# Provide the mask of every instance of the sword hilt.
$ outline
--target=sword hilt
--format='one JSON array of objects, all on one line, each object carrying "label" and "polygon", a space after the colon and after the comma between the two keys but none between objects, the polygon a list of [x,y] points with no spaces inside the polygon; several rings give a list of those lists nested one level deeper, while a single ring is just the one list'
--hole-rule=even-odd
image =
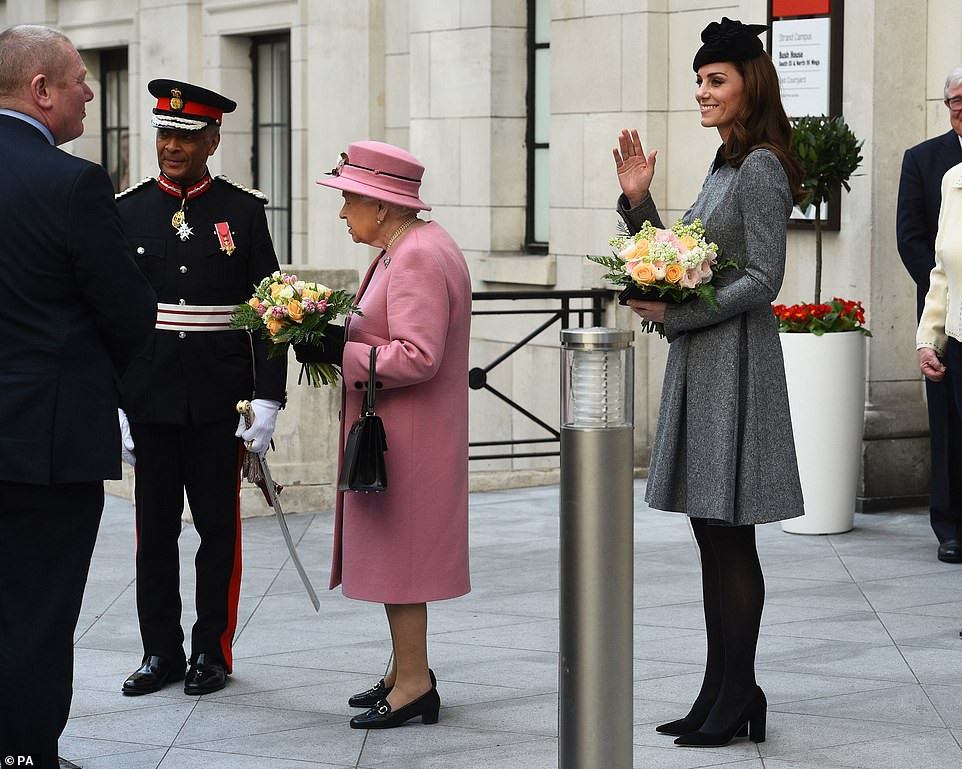
[{"label": "sword hilt", "polygon": [[250,428],[254,421],[254,412],[249,400],[241,400],[236,404],[236,409],[239,414],[243,415],[245,422],[245,427]]}]

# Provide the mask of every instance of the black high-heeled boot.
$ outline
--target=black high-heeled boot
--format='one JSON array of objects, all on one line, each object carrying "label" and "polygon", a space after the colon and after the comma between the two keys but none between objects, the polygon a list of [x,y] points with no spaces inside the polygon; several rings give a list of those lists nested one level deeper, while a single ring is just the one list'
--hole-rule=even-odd
[{"label": "black high-heeled boot", "polygon": [[765,741],[766,735],[767,701],[761,688],[756,686],[755,694],[729,726],[719,731],[709,732],[697,731],[680,736],[674,740],[675,745],[691,747],[721,747],[728,744],[737,737],[745,734],[747,728],[747,736],[756,743]]},{"label": "black high-heeled boot", "polygon": [[[693,733],[699,730],[704,723],[704,719],[696,720],[686,717],[677,720],[656,726],[656,731],[662,734],[673,736],[680,736]],[[739,737],[747,736],[747,724],[744,724],[739,733],[734,736]]]},{"label": "black high-heeled boot", "polygon": [[440,699],[436,689],[432,688],[427,693],[396,710],[392,710],[386,699],[380,701],[377,706],[358,716],[353,717],[350,722],[351,728],[360,729],[379,729],[396,727],[415,717],[421,716],[423,724],[437,724],[439,717]]}]

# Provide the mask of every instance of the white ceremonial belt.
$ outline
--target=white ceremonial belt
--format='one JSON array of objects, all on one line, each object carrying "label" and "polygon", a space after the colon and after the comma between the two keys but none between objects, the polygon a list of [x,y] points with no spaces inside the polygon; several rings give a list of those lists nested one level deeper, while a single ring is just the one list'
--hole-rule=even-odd
[{"label": "white ceremonial belt", "polygon": [[220,331],[231,330],[230,318],[234,311],[236,306],[190,305],[158,303],[157,312],[156,329],[161,330],[184,331]]}]

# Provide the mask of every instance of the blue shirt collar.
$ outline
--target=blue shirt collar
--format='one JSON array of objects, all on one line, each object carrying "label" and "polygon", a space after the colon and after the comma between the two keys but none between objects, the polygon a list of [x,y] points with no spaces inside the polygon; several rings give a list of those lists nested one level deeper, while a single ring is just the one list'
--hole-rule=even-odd
[{"label": "blue shirt collar", "polygon": [[10,109],[0,109],[0,115],[5,115],[19,119],[37,128],[44,136],[50,144],[55,146],[54,137],[48,128],[32,116]]}]

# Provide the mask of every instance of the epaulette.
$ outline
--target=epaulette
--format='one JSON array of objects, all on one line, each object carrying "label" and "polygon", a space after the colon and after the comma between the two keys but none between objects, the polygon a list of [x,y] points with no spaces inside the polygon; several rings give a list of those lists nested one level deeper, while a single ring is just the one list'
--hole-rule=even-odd
[{"label": "epaulette", "polygon": [[115,194],[115,200],[118,200],[151,183],[155,183],[157,179],[148,176],[138,183],[120,192]]},{"label": "epaulette", "polygon": [[267,204],[268,199],[264,193],[257,189],[249,188],[238,183],[223,175],[217,175],[215,178],[233,186]]}]

